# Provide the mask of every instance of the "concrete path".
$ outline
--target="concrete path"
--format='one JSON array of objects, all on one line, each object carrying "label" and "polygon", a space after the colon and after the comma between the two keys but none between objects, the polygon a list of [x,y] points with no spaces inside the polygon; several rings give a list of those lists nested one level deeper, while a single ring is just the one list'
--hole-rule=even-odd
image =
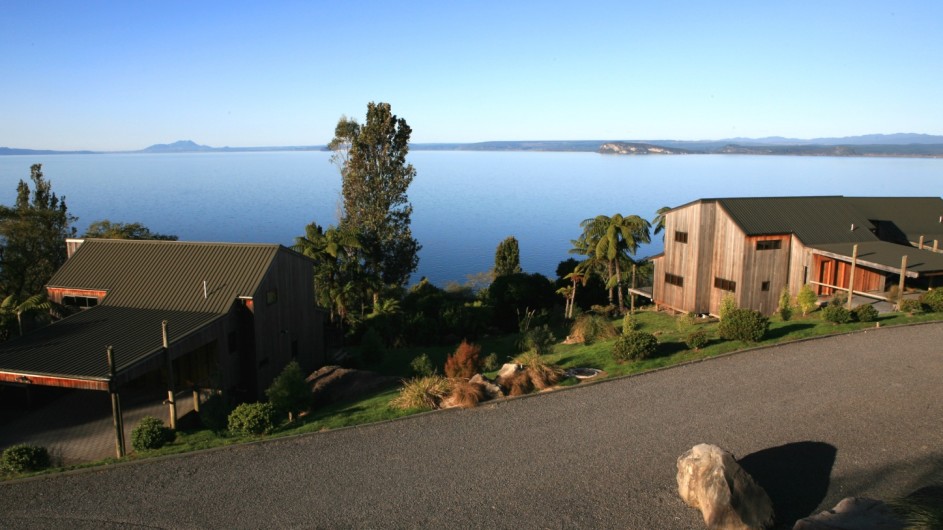
[{"label": "concrete path", "polygon": [[679,529],[704,528],[697,512],[682,504],[675,490],[676,458],[695,443],[712,442],[732,451],[768,490],[786,527],[799,517],[833,506],[846,495],[894,498],[943,480],[943,323],[903,328],[888,328],[760,350],[638,376],[492,404],[469,410],[449,410],[386,423],[0,485],[0,528],[120,528],[137,527],[184,528],[604,528]]},{"label": "concrete path", "polygon": [[[65,465],[98,460],[116,456],[116,446],[110,397],[103,391],[72,391],[28,415],[3,425],[0,431],[0,449],[19,443],[26,443],[47,447],[54,463]],[[168,406],[162,404],[162,397],[147,399],[139,396],[123,395],[122,400],[126,450],[131,453],[131,431],[144,416],[154,416],[169,424]],[[177,395],[178,418],[193,410],[192,392],[186,391]]]}]

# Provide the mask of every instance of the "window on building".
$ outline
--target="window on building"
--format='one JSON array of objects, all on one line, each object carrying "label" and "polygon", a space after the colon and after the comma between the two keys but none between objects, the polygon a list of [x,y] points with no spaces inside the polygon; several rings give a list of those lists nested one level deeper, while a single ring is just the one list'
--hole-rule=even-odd
[{"label": "window on building", "polygon": [[769,291],[770,289],[770,281],[765,281],[761,283],[761,291]]},{"label": "window on building", "polygon": [[666,273],[665,276],[665,282],[668,284],[675,285],[683,288],[683,277],[674,274]]},{"label": "window on building", "polygon": [[756,250],[777,250],[782,248],[782,240],[761,240],[756,242]]},{"label": "window on building", "polygon": [[98,303],[98,299],[94,297],[74,296],[65,296],[62,300],[63,305],[71,307],[84,309],[96,306]]},{"label": "window on building", "polygon": [[676,242],[683,243],[687,243],[688,241],[688,234],[687,232],[675,231],[674,234],[674,239]]},{"label": "window on building", "polygon": [[715,277],[714,282],[714,287],[720,289],[728,291],[735,292],[736,290],[736,282],[729,280]]}]

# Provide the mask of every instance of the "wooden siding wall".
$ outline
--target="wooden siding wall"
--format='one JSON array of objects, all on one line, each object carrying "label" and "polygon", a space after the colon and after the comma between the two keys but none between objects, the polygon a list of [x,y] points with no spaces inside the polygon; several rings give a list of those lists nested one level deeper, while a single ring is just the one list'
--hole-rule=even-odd
[{"label": "wooden siding wall", "polygon": [[711,260],[707,266],[710,270],[709,281],[704,282],[699,287],[699,297],[710,299],[707,313],[717,315],[722,298],[730,291],[714,288],[714,278],[720,278],[736,282],[736,290],[733,294],[739,307],[744,307],[744,273],[744,259],[747,249],[746,235],[733,221],[725,211],[718,207],[714,229],[714,247]]},{"label": "wooden siding wall", "polygon": [[[297,341],[298,361],[304,371],[308,372],[323,363],[323,345],[321,323],[321,313],[316,307],[313,288],[313,270],[310,261],[286,252],[279,252],[253,297],[253,307],[255,327],[257,366],[257,387],[261,393],[292,359],[292,341]],[[277,301],[270,304],[267,298],[268,292],[277,291]]]},{"label": "wooden siding wall", "polygon": [[[813,260],[814,266],[814,280],[823,283],[848,289],[851,265],[850,263],[819,255],[815,255]],[[856,269],[853,290],[862,292],[875,291],[883,291],[885,284],[885,277],[883,273],[872,270],[859,265]],[[822,286],[816,286],[818,295],[834,295],[835,289]]]},{"label": "wooden siding wall", "polygon": [[[788,281],[789,269],[790,243],[792,239],[790,235],[778,236],[755,236],[746,238],[746,245],[743,262],[743,284],[738,284],[737,289],[740,293],[740,306],[757,310],[768,315],[777,310],[779,294]],[[780,241],[780,249],[757,250],[756,246],[758,241]],[[763,282],[768,282],[768,289],[763,292],[762,287]]]},{"label": "wooden siding wall", "polygon": [[[669,213],[665,220],[665,249],[664,256],[656,261],[654,284],[655,303],[680,311],[689,312],[699,312],[697,293],[701,275],[698,265],[706,254],[710,256],[713,242],[710,234],[713,224],[713,213],[716,206],[712,203],[695,203],[686,207]],[[683,287],[665,283],[665,274],[671,274],[683,278]],[[675,232],[687,232],[687,243],[682,243],[675,240]]]},{"label": "wooden siding wall", "polygon": [[805,247],[797,237],[793,235],[791,238],[789,262],[789,267],[788,284],[790,288],[790,293],[793,297],[797,296],[801,287],[813,279],[814,272],[813,255],[811,249]]}]

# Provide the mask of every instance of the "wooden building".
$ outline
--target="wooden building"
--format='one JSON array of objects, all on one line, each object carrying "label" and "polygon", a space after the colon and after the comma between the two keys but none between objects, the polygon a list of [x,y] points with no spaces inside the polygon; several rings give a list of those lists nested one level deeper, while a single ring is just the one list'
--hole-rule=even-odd
[{"label": "wooden building", "polygon": [[790,197],[703,199],[674,208],[665,214],[665,236],[664,253],[654,257],[653,300],[657,305],[688,313],[717,315],[722,297],[731,292],[739,306],[770,314],[776,310],[780,293],[786,285],[794,296],[804,284],[812,284],[820,295],[828,295],[839,289],[847,289],[852,280],[854,292],[880,299],[904,274],[908,285],[927,288],[943,283],[943,255],[940,243],[943,239],[943,200],[937,197],[919,198],[829,197]]},{"label": "wooden building", "polygon": [[[322,312],[315,306],[312,260],[279,245],[88,239],[69,241],[70,257],[47,284],[48,296],[55,302],[78,309],[72,316],[0,345],[0,383],[64,387],[114,392],[134,381],[149,381],[167,385],[169,391],[190,388],[217,389],[251,401],[258,398],[288,362],[295,360],[307,371],[323,363]],[[113,366],[109,367],[106,348],[113,351]]]}]

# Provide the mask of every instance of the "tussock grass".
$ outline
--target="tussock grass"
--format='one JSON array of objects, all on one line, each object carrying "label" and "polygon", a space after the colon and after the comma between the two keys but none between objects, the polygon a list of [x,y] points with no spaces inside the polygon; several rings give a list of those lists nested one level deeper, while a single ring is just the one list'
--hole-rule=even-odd
[{"label": "tussock grass", "polygon": [[439,408],[442,402],[449,393],[453,383],[447,378],[436,375],[430,376],[416,377],[405,381],[399,395],[390,402],[391,407],[407,410],[413,409],[418,410],[430,410]]},{"label": "tussock grass", "polygon": [[594,313],[587,313],[579,316],[571,327],[569,335],[569,341],[586,344],[590,344],[594,342],[612,339],[618,336],[618,331],[610,318]]}]

